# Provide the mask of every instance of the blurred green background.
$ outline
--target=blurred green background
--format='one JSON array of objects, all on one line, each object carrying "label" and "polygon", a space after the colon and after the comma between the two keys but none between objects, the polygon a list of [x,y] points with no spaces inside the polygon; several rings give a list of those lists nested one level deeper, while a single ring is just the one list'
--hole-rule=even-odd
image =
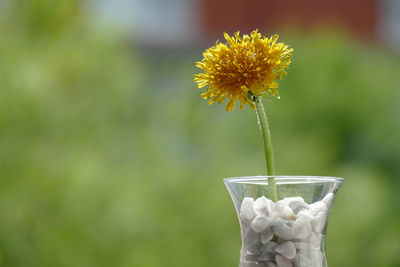
[{"label": "blurred green background", "polygon": [[[0,266],[14,267],[81,266],[133,266],[144,267],[169,266],[174,267],[237,266],[240,246],[239,227],[231,200],[222,183],[224,177],[264,174],[263,150],[254,111],[248,109],[226,113],[223,106],[209,106],[200,97],[201,90],[196,89],[192,76],[199,71],[193,66],[209,43],[199,48],[154,53],[150,50],[144,51],[122,31],[112,27],[100,27],[82,14],[81,1],[14,1],[0,11]],[[400,163],[400,87],[400,55],[380,47],[363,44],[341,34],[322,31],[305,36],[293,33],[283,34],[281,38],[296,49],[288,75],[280,84],[281,100],[266,102],[271,124],[278,173],[292,175],[327,175],[345,177],[345,182],[332,209],[327,244],[329,265],[342,267],[367,266],[393,267],[400,266]]]}]

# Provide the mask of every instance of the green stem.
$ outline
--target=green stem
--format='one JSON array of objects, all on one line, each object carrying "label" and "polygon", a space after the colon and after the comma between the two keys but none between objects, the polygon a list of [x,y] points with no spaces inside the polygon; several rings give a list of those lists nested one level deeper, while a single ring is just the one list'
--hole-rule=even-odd
[{"label": "green stem", "polygon": [[256,101],[254,101],[256,106],[256,111],[260,128],[263,138],[263,140],[265,155],[267,174],[269,176],[268,180],[270,199],[276,202],[278,200],[277,193],[276,182],[274,177],[270,177],[275,175],[275,170],[273,152],[272,141],[269,126],[268,120],[263,106],[261,97],[257,97]]}]

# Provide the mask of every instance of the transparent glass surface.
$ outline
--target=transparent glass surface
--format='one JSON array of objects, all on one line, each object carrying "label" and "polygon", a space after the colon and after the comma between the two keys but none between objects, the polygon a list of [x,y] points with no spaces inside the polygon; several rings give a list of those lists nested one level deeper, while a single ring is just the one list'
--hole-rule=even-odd
[{"label": "transparent glass surface", "polygon": [[271,267],[275,266],[282,267],[327,267],[326,250],[326,235],[329,216],[335,197],[343,181],[343,178],[333,177],[299,176],[274,176],[277,187],[278,201],[269,200],[270,190],[267,176],[255,176],[253,177],[240,177],[223,179],[233,201],[239,219],[242,243],[240,256],[239,267]]}]

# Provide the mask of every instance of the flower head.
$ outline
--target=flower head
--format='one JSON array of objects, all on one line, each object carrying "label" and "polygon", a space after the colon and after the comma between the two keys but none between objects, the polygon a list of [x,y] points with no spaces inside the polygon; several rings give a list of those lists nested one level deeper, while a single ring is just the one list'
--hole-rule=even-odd
[{"label": "flower head", "polygon": [[248,95],[268,97],[269,95],[279,97],[277,79],[281,79],[283,75],[286,75],[285,69],[290,65],[290,57],[293,50],[283,43],[277,43],[278,35],[275,35],[269,38],[264,37],[256,30],[249,35],[245,35],[241,38],[238,31],[233,36],[223,33],[227,43],[221,43],[217,41],[215,46],[208,48],[203,54],[204,59],[200,62],[196,62],[196,66],[204,70],[204,72],[193,76],[196,83],[199,89],[208,85],[207,91],[201,95],[205,99],[210,99],[208,103],[211,104],[215,102],[222,103],[225,99],[229,99],[226,105],[226,111],[232,111],[236,105],[236,101],[239,100],[241,110],[247,102],[255,110],[255,104],[249,99]]}]

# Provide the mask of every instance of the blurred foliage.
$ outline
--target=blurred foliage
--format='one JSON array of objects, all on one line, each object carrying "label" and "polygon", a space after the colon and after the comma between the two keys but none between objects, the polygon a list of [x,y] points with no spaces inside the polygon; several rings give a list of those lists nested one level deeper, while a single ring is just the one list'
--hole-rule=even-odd
[{"label": "blurred foliage", "polygon": [[[263,174],[263,154],[254,112],[249,110],[226,113],[223,106],[214,105],[210,107],[201,99],[191,77],[197,71],[192,64],[202,56],[199,49],[190,53],[154,52],[141,53],[122,33],[100,29],[92,24],[84,13],[79,1],[21,0],[2,8],[0,22],[0,266],[20,267],[33,266],[141,266],[237,266],[239,255],[239,229],[232,204],[222,182],[223,177]],[[354,42],[339,35],[323,33],[307,38],[283,36],[296,50],[288,76],[280,83],[281,100],[265,103],[270,116],[278,172],[282,174],[302,174],[343,176],[346,180],[333,208],[328,235],[328,256],[330,265],[347,267],[362,266],[394,267],[400,265],[400,215],[398,209],[400,202],[400,166],[397,162],[400,157],[400,125],[399,56]]]}]

